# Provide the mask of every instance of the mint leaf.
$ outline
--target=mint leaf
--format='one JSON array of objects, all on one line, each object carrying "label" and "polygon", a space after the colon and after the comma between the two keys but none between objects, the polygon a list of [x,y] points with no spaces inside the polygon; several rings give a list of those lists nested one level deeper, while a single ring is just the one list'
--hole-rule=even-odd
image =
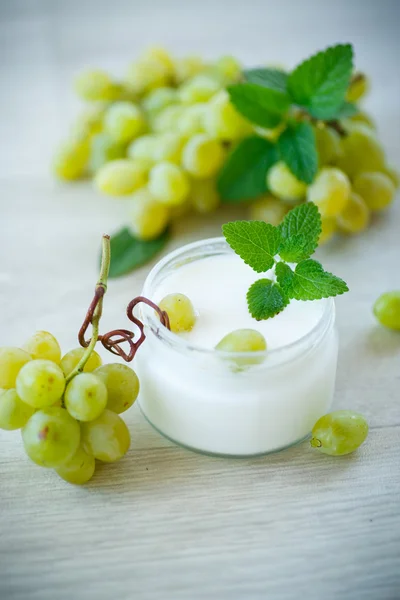
[{"label": "mint leaf", "polygon": [[287,83],[288,77],[287,73],[278,69],[262,68],[252,68],[254,69],[245,70],[243,74],[246,81],[255,84],[272,89],[278,90],[282,92],[287,92]]},{"label": "mint leaf", "polygon": [[308,184],[312,183],[318,169],[318,156],[314,131],[311,125],[305,121],[297,124],[288,126],[278,139],[278,148],[282,159],[296,178]]},{"label": "mint leaf", "polygon": [[217,185],[218,190],[221,197],[224,202],[236,203],[248,199],[254,198],[262,194],[267,190],[266,175],[268,170],[278,159],[276,146],[267,140],[256,136],[244,139],[233,151],[227,159],[219,174]]},{"label": "mint leaf", "polygon": [[281,91],[267,88],[251,83],[241,83],[232,85],[227,88],[232,103],[241,114],[253,123],[262,127],[269,128],[275,128],[282,120],[283,116],[287,111],[290,105],[290,101],[288,95]]},{"label": "mint leaf", "polygon": [[[299,300],[313,300],[336,296],[348,291],[348,286],[343,280],[324,270],[320,263],[312,259],[308,259],[301,262],[297,265],[293,274],[292,281],[288,284],[288,272],[285,273],[285,291],[289,297]],[[283,276],[279,277],[282,281]]]},{"label": "mint leaf", "polygon": [[342,119],[350,117],[358,113],[359,111],[356,105],[350,102],[345,101],[338,110],[334,117],[336,119]]},{"label": "mint leaf", "polygon": [[341,45],[339,44],[317,54],[302,63],[289,75],[288,84],[288,91],[294,102],[303,107],[315,118],[327,120],[334,118],[337,112],[344,102],[347,89],[351,78],[353,52],[351,44]]},{"label": "mint leaf", "polygon": [[292,296],[292,289],[294,274],[290,266],[283,262],[278,262],[276,265],[275,272],[277,281],[286,297],[289,298]]},{"label": "mint leaf", "polygon": [[255,320],[264,320],[273,317],[284,309],[287,304],[287,301],[280,287],[269,279],[260,279],[251,285],[247,293],[247,300],[249,311]]},{"label": "mint leaf", "polygon": [[321,217],[316,205],[310,202],[307,202],[292,209],[285,217],[279,227],[281,238],[281,245],[278,251],[281,258],[286,261],[291,262],[298,262],[308,257],[314,252],[318,245],[318,241],[321,231]]},{"label": "mint leaf", "polygon": [[280,243],[280,238],[279,229],[262,221],[234,221],[226,224],[222,226],[223,233],[228,243],[231,247],[243,260],[247,264],[258,273],[264,272],[273,267],[275,260],[274,258],[277,253]]},{"label": "mint leaf", "polygon": [[112,278],[120,276],[127,273],[148,261],[164,247],[168,240],[169,236],[168,230],[163,233],[160,237],[154,240],[144,241],[134,238],[126,227],[111,237],[110,243],[111,251],[111,259],[109,276]]}]

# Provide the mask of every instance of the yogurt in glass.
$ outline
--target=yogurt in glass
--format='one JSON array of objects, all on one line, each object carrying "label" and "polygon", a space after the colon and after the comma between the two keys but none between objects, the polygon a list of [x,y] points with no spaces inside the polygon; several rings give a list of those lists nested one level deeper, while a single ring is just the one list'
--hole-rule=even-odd
[{"label": "yogurt in glass", "polygon": [[[146,280],[142,294],[156,303],[169,293],[182,293],[189,297],[196,311],[196,324],[190,332],[175,334],[161,325],[156,314],[147,305],[140,310],[147,338],[136,357],[136,368],[141,384],[139,404],[147,420],[162,434],[179,444],[201,452],[227,456],[254,456],[276,451],[297,443],[307,437],[316,421],[329,410],[333,399],[338,349],[333,298],[309,302],[293,301],[278,315],[265,321],[256,321],[247,310],[246,293],[251,284],[262,277],[271,277],[271,273],[257,274],[236,255],[223,238],[214,238],[187,245],[168,255],[155,266]],[[256,329],[267,341],[267,351],[248,354],[228,353],[215,350],[215,346],[228,333],[241,328]]]}]

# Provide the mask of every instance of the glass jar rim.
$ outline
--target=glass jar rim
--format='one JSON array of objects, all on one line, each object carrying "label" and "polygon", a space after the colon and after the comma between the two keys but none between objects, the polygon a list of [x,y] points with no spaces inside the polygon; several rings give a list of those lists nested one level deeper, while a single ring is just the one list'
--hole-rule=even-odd
[{"label": "glass jar rim", "polygon": [[[219,254],[234,253],[223,236],[219,237],[208,238],[181,246],[164,257],[152,268],[145,280],[142,295],[153,300],[154,287],[158,277],[168,265],[176,264],[179,269],[179,258],[194,251],[193,259],[185,260],[183,264],[207,257],[200,254],[196,255],[196,251],[207,248],[215,247],[220,249],[220,252],[210,252],[208,256]],[[296,350],[301,348],[305,343],[310,347],[319,342],[334,320],[335,314],[334,298],[325,298],[325,307],[318,321],[307,333],[290,343],[276,348],[257,351],[251,353],[252,358],[283,358],[283,363],[285,354],[297,354]],[[203,356],[213,356],[225,359],[232,359],[232,353],[215,349],[198,346],[175,334],[162,325],[155,313],[147,305],[140,308],[142,321],[159,339],[175,350],[186,353],[197,353]],[[243,352],[238,352],[233,354],[237,359],[249,357],[249,353]]]}]

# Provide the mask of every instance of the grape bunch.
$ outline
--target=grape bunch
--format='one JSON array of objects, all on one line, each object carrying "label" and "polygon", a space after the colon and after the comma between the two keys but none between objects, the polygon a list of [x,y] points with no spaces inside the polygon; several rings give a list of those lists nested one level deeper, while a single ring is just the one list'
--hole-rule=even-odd
[{"label": "grape bunch", "polygon": [[54,469],[62,479],[74,484],[83,484],[90,480],[95,471],[95,461],[114,462],[122,458],[130,447],[130,435],[127,426],[119,415],[132,406],[139,392],[139,381],[134,371],[125,365],[117,363],[103,365],[99,354],[93,351],[84,365],[81,364],[86,350],[79,347],[61,356],[61,349],[55,337],[48,332],[38,331],[21,347],[0,347],[0,428],[6,430],[21,429],[24,448],[30,459],[40,466]]},{"label": "grape bunch", "polygon": [[171,220],[192,210],[202,213],[213,212],[221,202],[216,187],[216,176],[225,159],[228,147],[252,131],[252,125],[234,109],[224,88],[239,78],[242,69],[234,57],[223,57],[212,64],[206,63],[199,57],[191,56],[175,60],[164,48],[151,48],[129,67],[122,82],[116,82],[104,71],[85,71],[75,81],[75,92],[90,106],[78,118],[66,143],[61,146],[56,154],[53,167],[56,175],[61,179],[72,180],[88,175],[93,177],[95,187],[105,195],[127,197],[127,222],[132,234],[140,240],[151,240],[159,237]]},{"label": "grape bunch", "polygon": [[[221,201],[218,178],[232,151],[246,138],[256,135],[276,144],[285,127],[285,122],[272,129],[262,128],[250,122],[234,107],[229,94],[229,85],[243,80],[245,72],[234,57],[226,56],[210,64],[195,55],[176,59],[165,48],[153,47],[143,53],[136,62],[129,66],[123,78],[117,81],[101,70],[84,71],[75,80],[75,91],[88,105],[72,126],[69,138],[59,149],[54,160],[54,172],[60,179],[71,180],[87,176],[93,177],[95,187],[104,195],[125,197],[127,226],[134,239],[148,241],[160,238],[170,223],[191,211],[208,214],[216,210]],[[312,121],[315,134],[319,171],[310,186],[298,180],[283,161],[278,159],[267,172],[266,192],[255,198],[242,197],[250,206],[250,218],[278,225],[292,205],[311,200],[318,205],[323,218],[320,244],[329,241],[336,233],[357,234],[368,228],[373,212],[384,210],[392,202],[400,177],[387,163],[372,120],[365,112],[359,111],[336,122]],[[356,73],[351,80],[346,99],[355,106],[368,91],[369,83],[364,75]],[[289,112],[290,119],[303,120],[304,114]]]}]

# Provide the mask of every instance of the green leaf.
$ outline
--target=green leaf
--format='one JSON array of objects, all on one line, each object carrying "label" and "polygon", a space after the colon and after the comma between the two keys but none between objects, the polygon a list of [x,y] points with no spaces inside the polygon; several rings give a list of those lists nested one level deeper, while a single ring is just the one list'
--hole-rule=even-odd
[{"label": "green leaf", "polygon": [[278,148],[282,159],[296,177],[296,178],[308,184],[312,183],[318,169],[318,156],[314,131],[311,125],[305,122],[301,122],[294,125],[288,126],[278,139]]},{"label": "green leaf", "polygon": [[288,95],[281,91],[267,88],[251,83],[240,83],[234,85],[228,86],[227,90],[230,96],[231,102],[241,114],[253,123],[262,127],[269,128],[275,128],[282,120],[283,116],[287,111],[290,105],[290,101]]},{"label": "green leaf", "polygon": [[283,310],[287,304],[287,301],[279,285],[268,279],[260,279],[251,285],[247,293],[247,301],[250,314],[257,320],[264,320],[273,317]]},{"label": "green leaf", "polygon": [[279,229],[262,221],[234,221],[226,224],[222,226],[223,233],[228,243],[231,247],[243,260],[247,264],[255,271],[259,273],[264,272],[273,267],[275,261],[274,258],[278,250],[280,243],[280,236]]},{"label": "green leaf", "polygon": [[265,87],[283,92],[287,92],[287,83],[288,77],[287,73],[278,69],[262,68],[252,68],[254,69],[245,70],[243,74],[246,81],[255,84]]},{"label": "green leaf", "polygon": [[235,148],[226,161],[219,174],[217,185],[219,193],[223,201],[229,203],[237,203],[249,199],[254,198],[266,192],[267,188],[266,175],[269,168],[278,160],[276,146],[267,140],[254,136],[245,139]]},{"label": "green leaf", "polygon": [[348,291],[348,286],[343,280],[324,270],[320,263],[312,259],[308,259],[301,262],[296,266],[291,283],[286,286],[285,290],[289,297],[299,300],[313,300],[336,296]]},{"label": "green leaf", "polygon": [[278,262],[276,266],[275,271],[277,281],[286,297],[289,298],[291,297],[294,274],[290,266],[283,262]]},{"label": "green leaf", "polygon": [[347,89],[351,78],[353,52],[351,44],[340,45],[339,44],[317,54],[302,63],[289,75],[288,84],[288,91],[294,102],[304,108],[315,118],[327,120],[335,118],[337,112],[344,102]]},{"label": "green leaf", "polygon": [[349,117],[353,116],[359,112],[358,107],[354,104],[350,102],[345,101],[342,105],[338,110],[334,117],[334,119],[340,119],[349,118]]},{"label": "green leaf", "polygon": [[314,252],[318,245],[318,241],[321,231],[321,217],[316,205],[311,202],[307,202],[296,207],[287,214],[279,227],[281,238],[281,245],[278,251],[281,258],[286,261],[291,262],[298,262],[309,257]]},{"label": "green leaf", "polygon": [[128,229],[124,228],[111,237],[110,245],[111,249],[111,259],[109,276],[112,278],[123,275],[138,267],[148,261],[164,247],[169,237],[169,232],[167,229],[158,239],[147,241],[140,240],[132,236]]}]

